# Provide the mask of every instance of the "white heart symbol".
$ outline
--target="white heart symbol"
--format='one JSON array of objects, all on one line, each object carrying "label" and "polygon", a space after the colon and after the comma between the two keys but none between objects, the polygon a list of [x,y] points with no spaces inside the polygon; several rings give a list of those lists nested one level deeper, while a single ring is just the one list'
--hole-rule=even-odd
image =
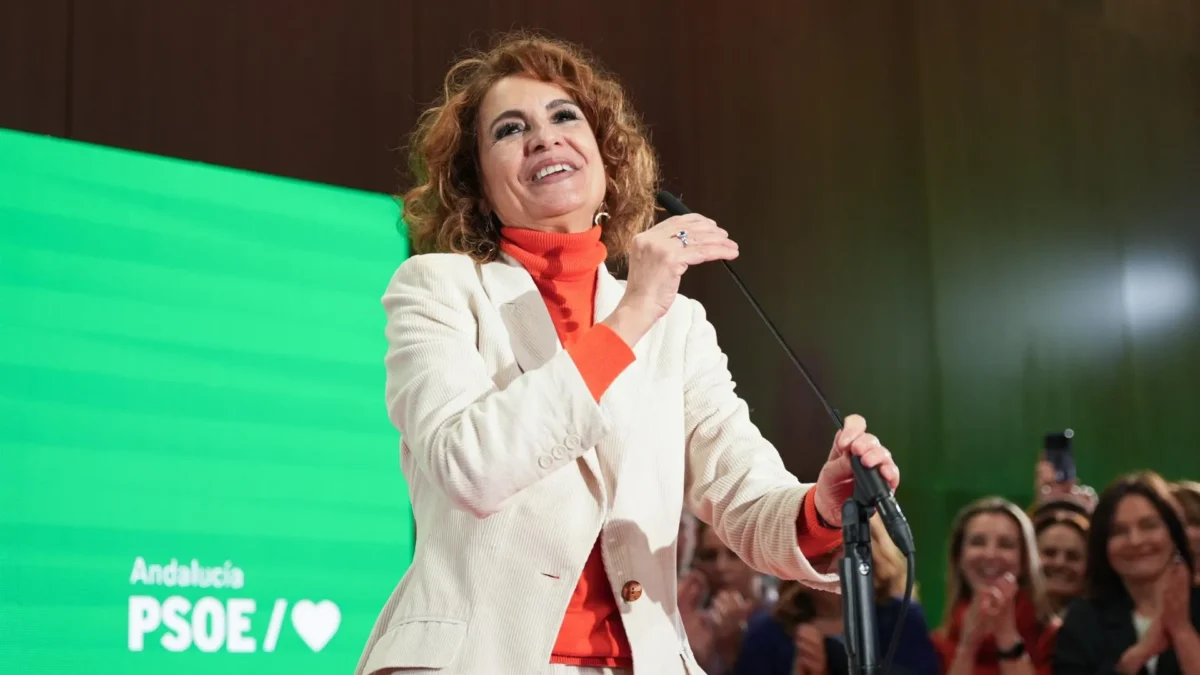
[{"label": "white heart symbol", "polygon": [[324,600],[318,603],[314,603],[308,600],[302,600],[294,603],[291,614],[291,619],[296,632],[309,647],[315,652],[321,651],[336,633],[340,625],[341,617],[340,611],[336,604],[328,600]]}]

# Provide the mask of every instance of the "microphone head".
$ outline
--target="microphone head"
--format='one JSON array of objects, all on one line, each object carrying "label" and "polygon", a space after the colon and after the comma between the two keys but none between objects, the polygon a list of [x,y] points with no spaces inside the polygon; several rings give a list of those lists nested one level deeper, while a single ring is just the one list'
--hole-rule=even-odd
[{"label": "microphone head", "polygon": [[659,205],[665,209],[670,215],[675,216],[690,214],[691,210],[686,207],[679,198],[664,190],[657,192],[656,199]]},{"label": "microphone head", "polygon": [[860,502],[875,507],[879,501],[892,496],[892,492],[878,468],[867,469],[858,455],[851,455],[851,466],[855,481],[855,488],[856,496]]}]

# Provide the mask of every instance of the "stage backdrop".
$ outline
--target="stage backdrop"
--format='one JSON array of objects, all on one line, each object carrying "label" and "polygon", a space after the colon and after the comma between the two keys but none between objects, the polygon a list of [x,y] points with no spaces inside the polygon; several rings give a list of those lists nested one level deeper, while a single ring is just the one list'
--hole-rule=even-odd
[{"label": "stage backdrop", "polygon": [[408,255],[395,200],[373,194],[0,130],[0,673],[195,674],[350,672],[377,612],[411,560],[414,528],[398,463],[397,435],[387,422],[383,399],[384,313],[378,301],[394,268]]}]

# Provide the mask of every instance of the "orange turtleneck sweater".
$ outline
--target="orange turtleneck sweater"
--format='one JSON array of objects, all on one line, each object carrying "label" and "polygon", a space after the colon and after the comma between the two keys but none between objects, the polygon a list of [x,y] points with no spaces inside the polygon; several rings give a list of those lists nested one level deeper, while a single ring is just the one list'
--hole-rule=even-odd
[{"label": "orange turtleneck sweater", "polygon": [[[517,260],[531,275],[544,300],[561,343],[571,356],[594,398],[598,401],[617,376],[635,360],[631,347],[604,324],[594,324],[594,301],[598,268],[607,258],[607,249],[600,240],[601,227],[597,226],[586,232],[567,234],[506,227],[501,230],[500,249]],[[569,603],[550,660],[554,663],[595,667],[632,668],[632,653],[620,616],[620,610],[608,579],[597,538]],[[830,552],[840,544],[840,530],[819,526],[812,491],[807,493],[797,524],[797,535],[802,552],[809,558]]]}]

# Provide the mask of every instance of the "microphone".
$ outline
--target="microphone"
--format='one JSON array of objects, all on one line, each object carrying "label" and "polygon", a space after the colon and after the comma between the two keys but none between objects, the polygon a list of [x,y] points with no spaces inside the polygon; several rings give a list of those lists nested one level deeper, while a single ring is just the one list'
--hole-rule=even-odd
[{"label": "microphone", "polygon": [[[867,469],[857,455],[851,455],[851,465],[855,481],[855,501],[878,510],[891,539],[903,555],[908,557],[916,553],[911,529],[892,492],[878,467]],[[722,264],[732,277],[736,284],[814,392],[839,431],[844,428],[843,418],[790,347],[779,331],[729,262],[721,259]],[[693,213],[678,198],[666,191],[659,191],[656,196],[658,204],[674,217]]]},{"label": "microphone", "polygon": [[[853,675],[877,675],[880,671],[877,659],[874,590],[872,586],[872,559],[869,517],[873,511],[878,511],[892,541],[905,557],[907,565],[904,602],[893,631],[882,669],[883,675],[889,675],[913,591],[915,575],[915,548],[910,528],[879,468],[867,470],[858,456],[851,454],[850,461],[855,483],[854,495],[842,504],[843,523],[842,527],[845,555],[839,564],[840,582],[843,595],[844,623],[849,671]],[[722,260],[722,264],[798,370],[812,389],[839,431],[844,428],[843,418],[807,370],[728,261]],[[657,202],[673,217],[692,213],[679,199],[665,191],[658,191]]]}]

